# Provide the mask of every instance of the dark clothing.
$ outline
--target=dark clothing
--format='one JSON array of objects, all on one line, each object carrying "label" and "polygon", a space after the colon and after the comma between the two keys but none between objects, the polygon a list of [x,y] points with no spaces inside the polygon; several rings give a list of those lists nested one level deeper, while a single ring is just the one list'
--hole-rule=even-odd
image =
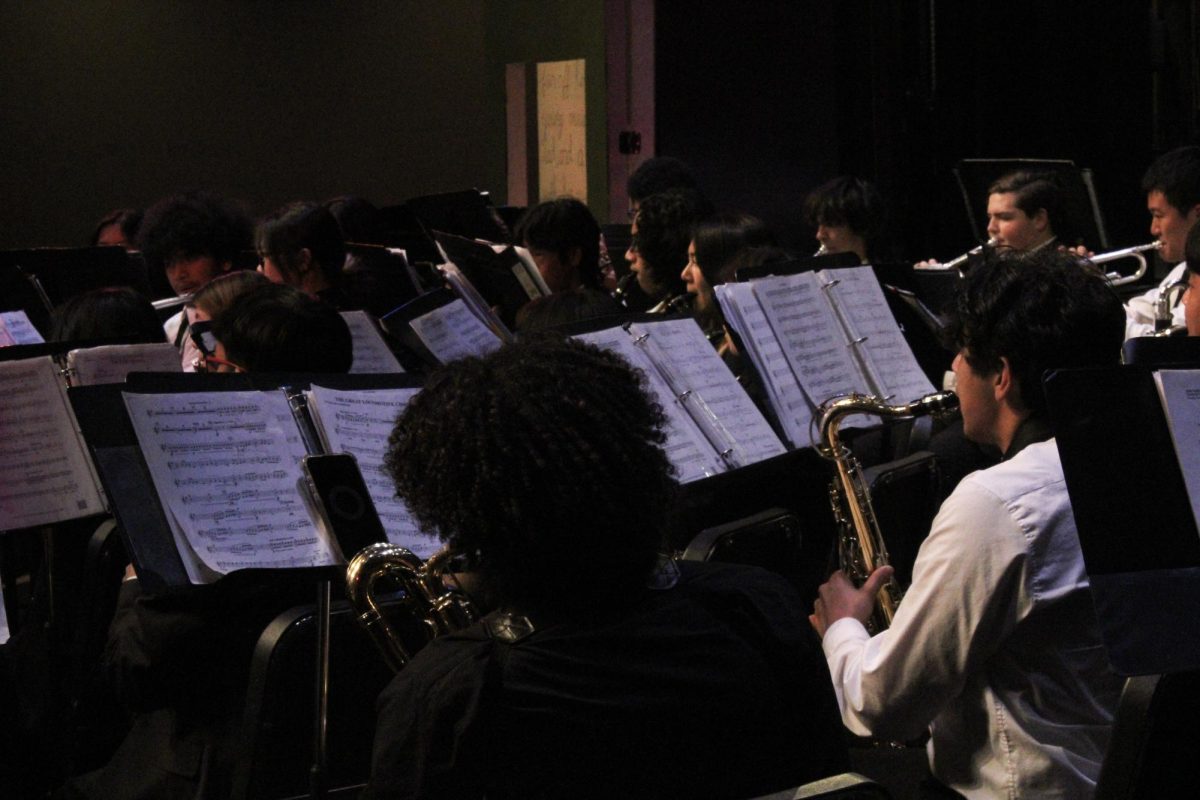
[{"label": "dark clothing", "polygon": [[483,622],[432,642],[385,690],[380,698],[369,798],[527,797],[746,797],[792,786],[847,769],[843,731],[824,658],[797,594],[783,578],[756,568],[684,562],[680,582],[669,590],[648,590],[631,609],[584,620],[539,624],[536,632],[510,645],[490,637]]}]

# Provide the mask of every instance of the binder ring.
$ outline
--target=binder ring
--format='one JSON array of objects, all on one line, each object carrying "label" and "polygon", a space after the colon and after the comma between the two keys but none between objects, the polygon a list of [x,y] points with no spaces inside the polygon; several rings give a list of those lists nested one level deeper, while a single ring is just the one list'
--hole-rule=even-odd
[{"label": "binder ring", "polygon": [[830,289],[839,284],[842,280],[834,278],[830,282],[823,284],[821,288],[824,290]]}]

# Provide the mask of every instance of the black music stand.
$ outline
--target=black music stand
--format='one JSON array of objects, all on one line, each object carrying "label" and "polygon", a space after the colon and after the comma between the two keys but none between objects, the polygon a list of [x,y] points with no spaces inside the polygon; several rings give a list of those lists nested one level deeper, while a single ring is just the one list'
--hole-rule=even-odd
[{"label": "black music stand", "polygon": [[1006,174],[1020,170],[1048,173],[1055,175],[1064,194],[1067,231],[1056,231],[1062,244],[1071,245],[1076,243],[1070,239],[1081,238],[1085,244],[1097,252],[1109,249],[1109,241],[1096,195],[1091,169],[1078,167],[1070,160],[1019,158],[1004,159],[962,159],[953,170],[963,198],[972,239],[976,244],[986,240],[988,186]]},{"label": "black music stand", "polygon": [[1164,337],[1144,336],[1130,338],[1124,343],[1122,351],[1125,364],[1135,364],[1147,367],[1157,367],[1178,366],[1186,368],[1200,367],[1200,337],[1185,336]]},{"label": "black music stand", "polygon": [[442,231],[468,238],[500,243],[511,242],[511,233],[495,209],[487,192],[477,189],[459,191],[429,195],[409,199],[406,205],[419,220],[426,231]]},{"label": "black music stand", "polygon": [[1114,669],[1123,676],[1175,672],[1200,668],[1200,537],[1151,370],[1127,366],[1097,369],[1064,369],[1047,374],[1045,387],[1101,633]]}]

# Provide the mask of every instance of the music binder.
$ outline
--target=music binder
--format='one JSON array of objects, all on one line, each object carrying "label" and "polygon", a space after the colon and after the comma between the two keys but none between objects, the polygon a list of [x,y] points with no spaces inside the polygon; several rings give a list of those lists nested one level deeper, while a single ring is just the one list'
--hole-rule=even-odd
[{"label": "music binder", "polygon": [[44,344],[45,341],[40,332],[34,327],[25,311],[21,310],[0,312],[0,347],[7,347],[17,345]]},{"label": "music binder", "polygon": [[385,441],[397,414],[417,390],[417,380],[403,375],[330,376],[136,375],[125,386],[72,390],[72,401],[80,411],[80,422],[140,578],[154,591],[210,582],[236,569],[332,567],[341,562],[302,486],[300,459],[327,449],[323,442],[356,455],[390,539],[426,556],[436,547],[433,539],[421,534],[381,478]]},{"label": "music binder", "polygon": [[461,357],[485,355],[513,338],[494,315],[481,319],[475,304],[467,302],[466,296],[445,287],[427,293],[384,316],[382,323],[387,330],[419,354],[424,355],[431,366],[447,363]]},{"label": "music binder", "polygon": [[869,266],[767,277],[745,283],[724,284],[716,287],[716,295],[728,322],[746,348],[747,354],[762,378],[770,402],[790,443],[797,448],[816,444],[813,415],[820,404],[833,397],[850,393],[871,394],[892,402],[906,402],[933,391],[933,386],[917,361],[891,311],[876,276]]},{"label": "music binder", "polygon": [[679,482],[685,483],[786,453],[786,448],[712,347],[693,318],[664,319],[643,317],[640,321],[573,334],[575,338],[618,353],[646,375],[648,391],[667,415],[665,452],[676,469]]},{"label": "music binder", "polygon": [[485,307],[495,310],[500,319],[509,329],[513,328],[517,311],[530,300],[549,294],[549,290],[532,260],[521,256],[512,246],[494,247],[490,242],[470,239],[435,230],[434,237],[446,262],[454,265],[483,299]]},{"label": "music binder", "polygon": [[374,318],[366,311],[357,310],[339,312],[351,332],[353,358],[350,373],[357,374],[401,373],[405,371],[383,338]]}]

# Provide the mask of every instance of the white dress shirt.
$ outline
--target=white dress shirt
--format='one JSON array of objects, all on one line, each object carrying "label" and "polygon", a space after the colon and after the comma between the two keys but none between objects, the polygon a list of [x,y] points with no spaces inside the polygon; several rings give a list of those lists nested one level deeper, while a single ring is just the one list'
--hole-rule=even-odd
[{"label": "white dress shirt", "polygon": [[1030,445],[1008,461],[966,477],[941,508],[914,564],[913,580],[890,629],[872,638],[856,619],[841,619],[828,628],[823,644],[846,725],[855,733],[891,739],[911,739],[930,726],[928,752],[933,776],[968,798],[1089,798],[1104,755],[1122,681],[1110,672],[1098,631],[1056,444],[1052,440]]},{"label": "white dress shirt", "polygon": [[[1155,332],[1155,323],[1157,302],[1162,292],[1185,278],[1186,262],[1182,262],[1173,268],[1158,286],[1140,295],[1129,299],[1125,305],[1126,317],[1126,340],[1134,337],[1150,335]],[[1172,325],[1185,325],[1184,305],[1177,302],[1172,310]]]}]

